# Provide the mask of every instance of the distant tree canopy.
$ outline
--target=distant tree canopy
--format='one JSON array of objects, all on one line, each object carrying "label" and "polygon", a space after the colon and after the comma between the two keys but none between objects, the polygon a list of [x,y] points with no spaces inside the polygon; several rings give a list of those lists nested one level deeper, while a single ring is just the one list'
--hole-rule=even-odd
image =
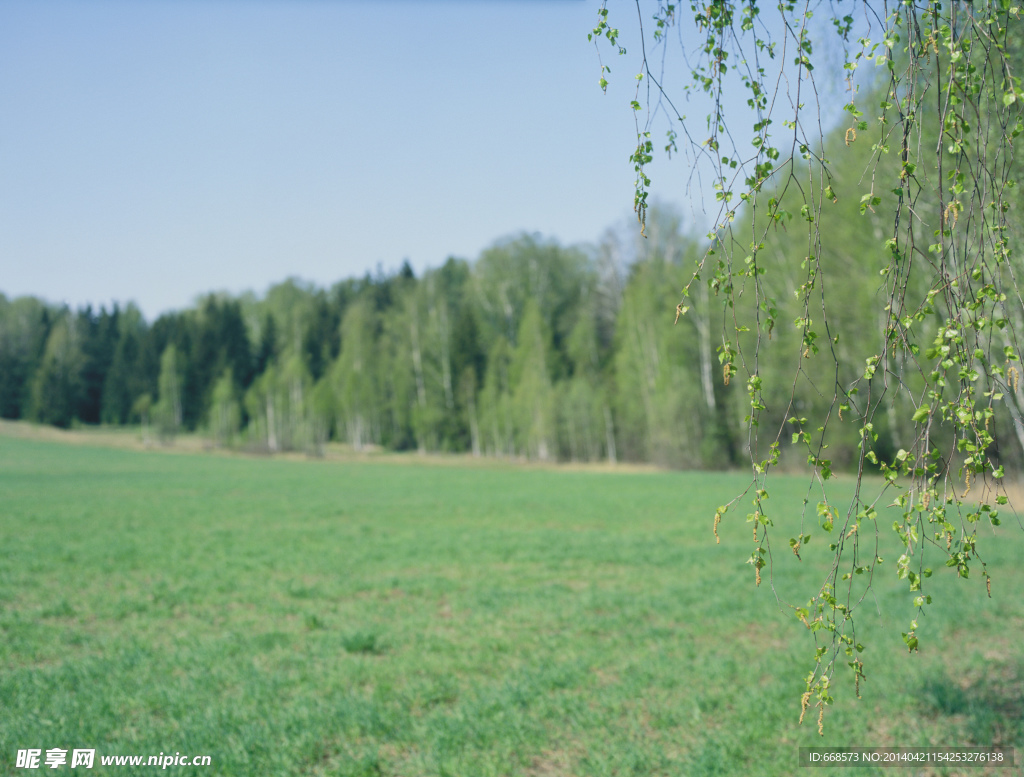
[{"label": "distant tree canopy", "polygon": [[[202,431],[218,444],[316,453],[329,440],[401,450],[462,452],[543,460],[628,460],[680,467],[739,466],[747,450],[742,428],[747,396],[736,383],[725,385],[716,352],[714,294],[695,297],[690,314],[673,327],[675,299],[707,245],[673,210],[651,209],[644,239],[637,230],[608,234],[597,246],[568,248],[530,234],[499,241],[472,263],[453,258],[417,279],[407,266],[397,273],[345,280],[326,290],[291,279],[271,288],[263,297],[210,295],[188,310],[166,314],[149,324],[134,306],[72,311],[34,298],[0,299],[0,417],[58,425],[150,423],[167,440],[178,431]],[[844,348],[867,347],[877,335],[860,325],[878,281],[856,263],[839,262],[850,291],[843,320]],[[852,205],[834,227],[845,231],[844,251],[869,250],[860,215]],[[998,414],[993,429],[1003,444],[1000,455],[1013,466],[1024,460],[1008,414]],[[800,263],[799,241],[775,234],[771,261],[786,273]],[[896,419],[879,424],[880,438],[892,448],[914,429]],[[837,466],[853,466],[857,450],[851,445],[833,451]],[[809,390],[798,400],[809,410],[821,399]],[[782,358],[771,369],[782,375],[787,366]]]},{"label": "distant tree canopy", "polygon": [[[687,313],[673,326],[677,296],[707,251],[707,241],[671,209],[651,207],[644,230],[610,231],[595,247],[565,247],[529,234],[497,242],[473,262],[453,258],[417,279],[410,269],[343,281],[326,290],[292,279],[272,287],[263,297],[210,295],[188,310],[166,314],[149,324],[134,306],[72,311],[29,297],[0,302],[0,417],[54,424],[151,424],[167,440],[179,431],[202,431],[218,444],[260,449],[317,452],[330,440],[389,449],[453,452],[544,460],[623,460],[692,468],[736,467],[750,456],[744,419],[749,413],[749,396],[741,380],[725,381],[721,355],[722,288],[695,286]],[[841,295],[829,312],[845,379],[855,380],[860,354],[877,350],[884,336],[874,304],[879,275],[868,260],[885,213],[863,213],[851,197],[823,216],[836,240],[822,254]],[[802,343],[798,329],[779,325],[761,354],[766,420],[783,425],[787,409],[807,416],[827,411],[830,400],[816,388],[831,378],[824,361],[805,364],[806,382],[789,398],[790,351]],[[770,231],[761,260],[768,278],[795,277],[805,260],[802,234]],[[894,402],[875,421],[874,449],[886,460],[915,438],[915,422]],[[1024,456],[1011,409],[997,406],[989,425],[1000,464],[1020,471]],[[856,440],[835,439],[829,449],[833,468],[855,471],[860,458]],[[854,176],[872,158],[869,145],[852,146],[836,177]],[[803,316],[804,301],[779,295],[776,316],[781,322]],[[798,467],[805,464],[806,454],[783,448],[779,457]],[[846,148],[841,127],[829,141]]]}]

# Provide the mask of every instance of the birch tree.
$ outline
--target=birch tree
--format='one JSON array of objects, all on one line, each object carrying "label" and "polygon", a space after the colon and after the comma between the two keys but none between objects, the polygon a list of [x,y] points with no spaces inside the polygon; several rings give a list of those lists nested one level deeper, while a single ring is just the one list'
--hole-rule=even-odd
[{"label": "birch tree", "polygon": [[166,347],[161,355],[157,402],[153,408],[153,414],[161,439],[167,442],[172,441],[181,428],[183,415],[181,394],[182,381],[177,348],[172,344]]},{"label": "birch tree", "polygon": [[337,403],[337,417],[340,432],[358,452],[379,439],[379,425],[378,354],[376,348],[376,316],[366,301],[358,300],[350,306],[342,322],[342,348],[333,370],[334,393]]},{"label": "birch tree", "polygon": [[216,445],[224,447],[231,444],[240,427],[241,419],[241,411],[237,396],[237,390],[231,370],[227,368],[221,375],[216,382],[212,391],[210,413],[210,433]]},{"label": "birch tree", "polygon": [[[755,585],[780,570],[779,542],[797,564],[812,521],[833,538],[831,571],[821,587],[792,609],[816,640],[800,716],[814,708],[821,732],[837,669],[849,666],[855,688],[865,673],[854,616],[880,569],[878,511],[891,500],[899,514],[892,527],[904,551],[893,567],[914,595],[915,614],[901,634],[909,652],[918,650],[920,617],[933,601],[928,582],[935,559],[963,579],[977,569],[990,587],[977,524],[999,524],[999,508],[1007,502],[993,419],[1015,406],[1021,354],[1013,309],[1022,304],[1011,227],[1017,216],[1015,143],[1024,131],[1020,8],[1004,0],[963,3],[920,2],[763,5],[726,0],[707,4],[641,3],[627,7],[643,46],[628,53],[604,3],[590,37],[630,60],[637,88],[629,107],[636,119],[634,208],[645,232],[657,133],[664,133],[664,154],[686,154],[714,186],[708,242],[677,307],[682,315],[700,284],[719,293],[725,314],[718,351],[725,381],[739,382],[747,391],[747,450],[753,477],[747,491],[722,505],[713,517],[715,529],[733,505],[752,501],[753,548],[748,558]],[[884,213],[886,225],[868,256],[881,264],[875,312],[859,323],[882,331],[850,380],[837,354],[842,335],[832,326],[832,310],[844,291],[825,262],[835,237],[822,227],[825,211],[851,199],[866,217]],[[805,453],[818,496],[798,520],[768,505],[771,477],[786,443]],[[768,235],[784,227],[799,233],[804,250],[795,282],[769,280]],[[839,436],[855,447],[856,489],[851,502],[833,505],[826,483],[834,475],[828,440]],[[781,326],[793,326],[789,399],[778,403],[766,382],[780,379],[765,369],[773,334]],[[824,412],[796,413],[800,385],[818,358],[828,363],[829,381],[815,385],[824,398]],[[892,393],[906,398],[900,447],[888,452],[877,427],[890,413]],[[865,142],[872,147],[872,161],[861,177],[839,177],[837,161]],[[829,138],[825,81],[845,79],[835,137]],[[680,108],[688,98],[705,100],[707,119],[688,121]],[[772,285],[795,297],[801,312],[789,323]],[[865,472],[880,471],[887,486],[877,495],[862,488]],[[730,114],[730,94],[744,94],[749,115]],[[600,83],[605,89],[611,72],[602,52]],[[814,10],[823,10],[828,23],[816,25]],[[870,64],[878,79],[857,71]],[[826,68],[831,53],[841,69]]]},{"label": "birch tree", "polygon": [[81,386],[81,372],[84,359],[81,350],[80,338],[73,315],[65,310],[57,319],[49,333],[42,359],[36,372],[32,389],[33,417],[40,422],[68,428],[75,418]]},{"label": "birch tree", "polygon": [[550,337],[542,320],[539,306],[531,300],[526,304],[510,366],[510,379],[518,448],[529,458],[545,461],[554,458],[555,422],[555,400],[548,364],[550,349]]}]

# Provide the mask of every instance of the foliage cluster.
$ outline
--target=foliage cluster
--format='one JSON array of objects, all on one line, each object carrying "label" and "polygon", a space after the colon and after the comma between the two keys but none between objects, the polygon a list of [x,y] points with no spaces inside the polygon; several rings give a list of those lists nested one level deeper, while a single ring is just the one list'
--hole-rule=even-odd
[{"label": "foliage cluster", "polygon": [[[690,295],[706,286],[724,294],[720,353],[727,377],[743,381],[749,398],[745,422],[753,480],[743,495],[752,496],[753,550],[749,559],[759,586],[762,568],[774,566],[772,539],[781,531],[797,560],[815,522],[826,531],[835,563],[806,606],[793,607],[818,642],[802,703],[825,710],[836,665],[849,664],[857,685],[865,672],[853,612],[867,598],[882,557],[877,522],[883,496],[860,489],[845,506],[833,504],[823,487],[834,471],[837,451],[852,452],[859,485],[864,472],[880,468],[901,515],[892,525],[903,547],[895,565],[920,610],[902,636],[910,652],[918,650],[918,619],[934,601],[922,582],[931,576],[928,552],[965,579],[977,566],[992,585],[977,539],[980,524],[999,526],[1007,437],[1024,444],[1019,362],[1024,305],[1021,289],[1018,138],[1024,131],[1020,7],[1007,0],[960,3],[920,2],[713,2],[641,4],[634,3],[642,50],[635,56],[637,92],[630,105],[637,118],[635,210],[641,225],[647,220],[650,165],[656,153],[651,132],[662,119],[668,124],[666,154],[683,148],[713,180],[718,211],[706,247],[678,308],[686,314]],[[821,496],[806,499],[799,521],[784,520],[769,505],[769,475],[791,437],[813,471]],[[799,270],[780,273],[772,259],[779,230],[789,230],[803,250]],[[858,207],[869,239],[852,252],[835,226],[838,211]],[[604,3],[590,38],[628,56]],[[872,339],[851,342],[845,330],[851,299],[872,291],[852,308]],[[710,106],[705,121],[688,121],[677,108],[694,95]],[[745,95],[751,125],[742,128],[728,108],[730,90]],[[856,264],[875,283],[850,285],[835,260]],[[843,111],[837,137],[822,119],[831,98]],[[834,68],[822,68],[832,50],[845,82],[836,96]],[[717,510],[716,526],[740,496]],[[785,300],[795,298],[801,310],[792,318]],[[790,368],[774,371],[781,350]],[[607,88],[608,65],[601,64],[601,88]],[[995,418],[1011,418],[1000,436]],[[865,65],[880,75],[863,77]]]}]

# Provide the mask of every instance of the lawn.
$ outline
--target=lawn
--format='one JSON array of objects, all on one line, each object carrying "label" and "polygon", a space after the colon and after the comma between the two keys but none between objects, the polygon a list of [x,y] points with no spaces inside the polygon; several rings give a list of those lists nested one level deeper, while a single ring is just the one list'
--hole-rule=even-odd
[{"label": "lawn", "polygon": [[[0,774],[29,774],[14,763],[20,748],[96,748],[96,767],[47,773],[153,773],[154,768],[103,767],[99,755],[209,754],[213,766],[168,768],[177,775],[778,775],[795,773],[798,746],[1016,745],[1024,762],[1024,535],[1015,519],[980,531],[994,589],[989,600],[982,578],[956,582],[943,566],[929,582],[938,601],[920,621],[921,652],[909,656],[900,636],[914,610],[889,560],[860,616],[867,678],[856,701],[850,673],[840,674],[821,738],[814,718],[797,725],[803,683],[815,645],[810,634],[744,562],[753,547],[744,509],[730,511],[713,539],[714,508],[744,486],[743,474],[578,471],[401,458],[357,461],[308,461],[94,447],[0,436]],[[779,526],[775,582],[784,603],[802,603],[821,585],[825,546],[819,529],[797,563]],[[771,499],[779,524],[798,520],[806,479],[777,477]]]}]

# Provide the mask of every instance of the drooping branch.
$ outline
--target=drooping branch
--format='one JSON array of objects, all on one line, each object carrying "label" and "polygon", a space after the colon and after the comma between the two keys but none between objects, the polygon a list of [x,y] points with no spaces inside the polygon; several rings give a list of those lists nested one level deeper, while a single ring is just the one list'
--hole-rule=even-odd
[{"label": "drooping branch", "polygon": [[[707,244],[676,312],[686,314],[691,290],[702,306],[712,291],[726,311],[719,355],[725,384],[740,377],[748,389],[747,442],[754,479],[746,491],[717,510],[714,530],[730,508],[752,494],[753,550],[749,558],[759,585],[764,567],[775,568],[771,539],[780,530],[797,560],[809,538],[806,513],[797,527],[778,525],[768,509],[769,473],[779,464],[784,444],[805,454],[820,498],[813,518],[829,536],[833,557],[826,579],[795,614],[815,635],[815,653],[801,709],[830,704],[834,669],[844,661],[853,669],[856,686],[864,673],[853,618],[881,564],[877,520],[884,493],[899,510],[895,530],[903,549],[895,570],[914,593],[917,610],[927,608],[925,551],[934,552],[962,578],[980,561],[976,525],[983,519],[997,526],[1004,470],[993,435],[1004,413],[1024,449],[1018,401],[1019,260],[1015,253],[1015,140],[1024,130],[1020,65],[1024,55],[1018,9],[1003,0],[964,3],[785,2],[763,7],[757,0],[646,4],[635,0],[636,28],[629,36],[612,26],[605,5],[590,36],[629,57],[622,40],[637,38],[636,91],[630,103],[636,122],[634,209],[644,233],[656,151],[653,132],[665,130],[667,157],[683,149],[691,166],[690,182],[710,180],[715,207]],[[858,271],[836,263],[851,238],[833,225],[852,205],[863,217],[865,254],[853,260],[881,279],[877,295],[860,314],[860,329],[880,328],[881,340],[862,338],[860,354],[839,338],[853,327],[842,277]],[[829,439],[856,440],[854,496],[843,511],[829,499]],[[847,92],[838,116],[818,83],[838,80],[834,69],[818,81],[826,50],[841,51],[841,73]],[[703,121],[688,120],[676,106],[698,103],[708,111]],[[883,478],[881,493],[869,497],[863,479],[874,472]],[[919,646],[916,617],[902,637],[910,651]],[[765,381],[779,381],[783,362],[793,371],[784,388]],[[601,60],[601,87],[607,89],[609,68]],[[781,233],[787,251],[770,249]],[[681,68],[688,78],[673,84]]]}]

